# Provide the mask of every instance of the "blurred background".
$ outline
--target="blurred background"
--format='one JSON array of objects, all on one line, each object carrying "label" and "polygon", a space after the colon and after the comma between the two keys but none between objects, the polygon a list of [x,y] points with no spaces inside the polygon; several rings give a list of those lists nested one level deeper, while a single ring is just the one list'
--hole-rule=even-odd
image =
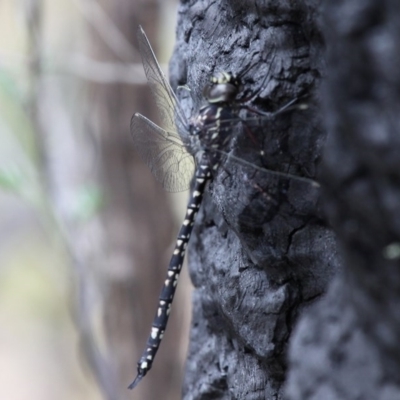
[{"label": "blurred background", "polygon": [[133,392],[126,389],[136,375],[136,364],[144,348],[186,201],[186,193],[172,195],[165,193],[136,155],[129,131],[130,118],[134,112],[140,112],[156,122],[157,117],[136,46],[136,31],[139,24],[143,26],[165,71],[173,48],[178,0],[0,0],[0,342],[0,399],[14,400],[111,399],[178,399],[188,338],[188,326],[190,318],[190,288],[186,268],[179,286],[168,329],[152,370]]}]

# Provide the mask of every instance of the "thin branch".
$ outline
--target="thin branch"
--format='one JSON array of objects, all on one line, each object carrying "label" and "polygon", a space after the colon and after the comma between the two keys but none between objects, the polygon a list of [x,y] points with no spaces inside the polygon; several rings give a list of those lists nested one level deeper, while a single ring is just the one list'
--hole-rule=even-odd
[{"label": "thin branch", "polygon": [[[28,47],[28,55],[25,59],[30,81],[30,88],[27,98],[26,105],[35,133],[35,141],[37,157],[37,164],[43,196],[42,200],[46,214],[62,235],[67,250],[72,262],[77,279],[78,291],[77,302],[77,324],[83,341],[85,353],[104,397],[109,400],[116,400],[115,377],[107,355],[103,356],[95,340],[95,333],[91,325],[91,313],[92,309],[90,299],[91,289],[94,285],[88,266],[88,261],[80,256],[72,240],[76,235],[77,230],[75,226],[68,226],[68,216],[57,211],[57,204],[51,201],[54,184],[52,173],[51,153],[52,149],[49,143],[48,126],[49,121],[44,121],[41,114],[46,96],[44,81],[43,60],[43,0],[32,0],[24,4],[26,8],[24,15],[27,27]],[[53,118],[60,109],[54,101],[52,112]],[[57,115],[58,121],[64,119]],[[63,128],[67,130],[66,124],[62,124]]]}]

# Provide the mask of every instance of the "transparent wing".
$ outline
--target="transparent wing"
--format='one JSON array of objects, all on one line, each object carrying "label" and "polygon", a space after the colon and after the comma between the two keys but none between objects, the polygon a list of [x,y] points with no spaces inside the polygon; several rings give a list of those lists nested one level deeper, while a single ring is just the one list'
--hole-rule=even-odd
[{"label": "transparent wing", "polygon": [[[218,201],[224,211],[238,226],[238,231],[246,226],[250,228],[258,227],[265,231],[276,224],[276,229],[286,224],[291,229],[295,229],[305,223],[315,211],[315,206],[319,192],[319,184],[311,178],[316,174],[316,163],[320,140],[320,132],[318,121],[312,119],[313,111],[311,103],[308,108],[293,108],[289,102],[289,106],[281,109],[271,115],[252,118],[241,119],[241,128],[235,136],[235,143],[228,155],[219,150],[213,150],[221,154],[221,167],[213,186],[214,193],[220,192]],[[226,191],[217,183],[220,178],[229,189]],[[234,120],[223,123],[231,124]]]},{"label": "transparent wing", "polygon": [[[305,247],[301,247],[307,235],[320,234],[321,219],[318,203],[320,189],[318,183],[310,179],[256,167],[244,161],[228,156],[226,163],[221,165],[220,172],[213,181],[212,192],[213,198],[228,225],[232,228],[242,245],[245,253],[257,266],[279,266],[280,262],[295,254],[305,263],[310,262],[307,258],[309,253]],[[311,232],[307,226],[312,226]]]},{"label": "transparent wing", "polygon": [[163,124],[163,128],[168,131],[177,131],[176,126],[177,124],[180,132],[184,132],[188,130],[188,125],[187,120],[176,96],[168,82],[159,65],[146,35],[141,26],[139,26],[137,36],[144,69],[150,87],[160,112]]},{"label": "transparent wing", "polygon": [[165,190],[171,192],[176,192],[183,191],[189,188],[191,179],[194,174],[195,167],[195,163],[191,154],[187,152],[179,136],[174,132],[169,132],[161,128],[140,114],[135,114],[131,121],[131,132],[136,149],[144,161],[150,168],[157,181],[161,183]]}]

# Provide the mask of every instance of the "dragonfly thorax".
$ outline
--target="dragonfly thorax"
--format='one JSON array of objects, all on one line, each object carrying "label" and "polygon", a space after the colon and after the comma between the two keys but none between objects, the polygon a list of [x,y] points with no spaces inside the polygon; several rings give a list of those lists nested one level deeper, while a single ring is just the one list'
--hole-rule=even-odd
[{"label": "dragonfly thorax", "polygon": [[195,147],[205,149],[218,149],[226,144],[231,135],[232,121],[234,116],[233,111],[230,107],[213,104],[209,104],[202,107],[197,115],[191,120],[190,127],[190,132],[192,136],[196,141]]}]

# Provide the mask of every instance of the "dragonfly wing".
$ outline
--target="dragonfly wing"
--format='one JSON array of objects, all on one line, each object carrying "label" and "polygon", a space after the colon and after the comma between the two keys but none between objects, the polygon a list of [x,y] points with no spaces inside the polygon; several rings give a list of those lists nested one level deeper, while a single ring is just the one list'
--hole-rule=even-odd
[{"label": "dragonfly wing", "polygon": [[212,196],[227,223],[235,233],[249,258],[257,265],[276,265],[286,257],[286,252],[290,247],[294,233],[299,232],[308,224],[319,224],[320,218],[319,198],[320,190],[318,183],[310,179],[258,168],[239,161],[228,156],[225,163],[221,165],[220,172],[214,180]]},{"label": "dragonfly wing", "polygon": [[315,176],[320,144],[318,123],[306,111],[287,110],[252,120],[242,118],[241,129],[235,139],[234,149],[228,154],[221,154],[221,161],[220,173],[216,174],[213,185],[213,196],[224,216],[226,221],[233,229],[242,243],[251,259],[262,265],[267,258],[265,248],[272,256],[267,261],[272,263],[285,257],[284,250],[289,249],[294,233],[301,231],[302,227],[309,223],[322,220],[319,204],[320,186],[312,177]]},{"label": "dragonfly wing", "polygon": [[143,160],[150,168],[157,181],[161,183],[165,190],[171,192],[176,192],[183,191],[189,188],[191,179],[194,175],[195,165],[192,155],[188,153],[179,135],[174,132],[169,132],[161,128],[140,114],[135,114],[132,119],[131,124],[131,133],[134,141],[135,147]]},{"label": "dragonfly wing", "polygon": [[144,69],[150,87],[161,115],[164,129],[168,131],[176,131],[176,124],[180,129],[187,130],[188,124],[184,113],[174,92],[173,91],[161,69],[145,33],[141,26],[139,26],[137,36]]}]

